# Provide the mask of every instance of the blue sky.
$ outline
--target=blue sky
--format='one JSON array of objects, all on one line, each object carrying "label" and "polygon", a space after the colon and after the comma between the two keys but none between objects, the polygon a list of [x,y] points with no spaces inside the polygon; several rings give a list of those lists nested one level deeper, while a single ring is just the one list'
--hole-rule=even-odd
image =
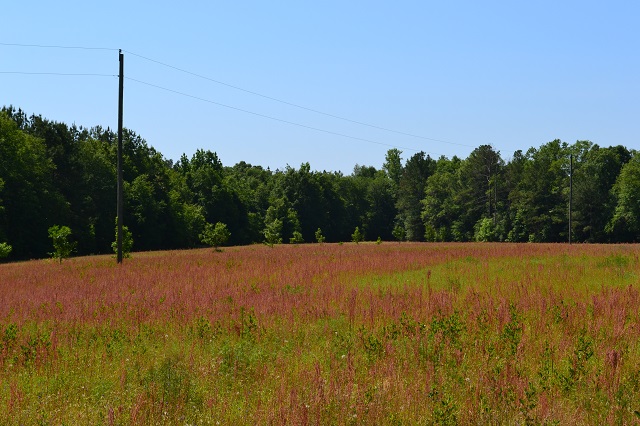
[{"label": "blue sky", "polygon": [[[640,29],[640,3],[633,1],[539,1],[535,2],[477,1],[320,1],[154,2],[115,1],[107,2],[68,1],[54,2],[36,0],[28,3],[12,2],[3,5],[0,43],[0,105],[12,105],[53,120],[87,126],[117,127],[118,49],[125,50],[125,126],[137,132],[167,158],[177,160],[183,152],[190,156],[200,147],[217,152],[225,166],[242,161],[275,169],[309,162],[312,169],[351,172],[355,164],[381,167],[387,149],[398,146],[406,159],[421,149],[434,157],[442,155],[466,157],[474,147],[490,143],[508,160],[515,150],[539,146],[556,138],[570,143],[587,139],[602,146],[619,145],[640,150]],[[102,47],[116,50],[58,49],[12,46],[8,44]],[[107,76],[65,76],[8,74],[12,71],[103,74]],[[209,78],[203,79],[142,58],[146,57]],[[185,96],[143,84],[138,80],[192,96]],[[292,104],[351,120],[343,120],[299,108]],[[304,127],[269,119],[265,116],[298,124]],[[353,120],[396,132],[357,124]],[[290,103],[277,102],[248,91]],[[247,90],[241,91],[211,80]]]}]

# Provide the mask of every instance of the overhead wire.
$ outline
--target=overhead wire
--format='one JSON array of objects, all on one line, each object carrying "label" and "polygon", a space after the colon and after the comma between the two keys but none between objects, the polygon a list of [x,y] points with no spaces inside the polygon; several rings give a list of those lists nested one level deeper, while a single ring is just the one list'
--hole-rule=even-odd
[{"label": "overhead wire", "polygon": [[5,46],[21,47],[42,48],[68,49],[91,50],[102,50],[115,51],[120,50],[115,48],[99,47],[77,46],[50,45],[32,44],[8,43],[0,42],[0,45]]},{"label": "overhead wire", "polygon": [[50,72],[35,72],[13,71],[0,71],[0,74],[6,74],[29,75],[40,75],[63,76],[80,76],[103,77],[117,77],[119,76],[111,74],[91,73],[72,73]]},{"label": "overhead wire", "polygon": [[394,144],[390,144],[359,137],[349,135],[299,123],[267,115],[225,104],[208,99],[193,95],[151,83],[137,79],[125,76],[125,80],[131,81],[158,89],[186,97],[241,112],[267,119],[303,128],[337,136],[369,143],[395,148],[400,148],[406,150],[417,152],[421,151],[433,155],[439,156],[439,154],[413,148],[399,146]]},{"label": "overhead wire", "polygon": [[[189,94],[165,87],[130,77],[125,77],[125,79],[141,84],[165,91],[230,109],[275,121],[311,130],[359,141],[417,152],[419,149],[398,146],[368,139],[349,135],[303,124],[247,110]],[[35,75],[64,76],[83,76],[106,77],[117,77],[117,75],[110,74],[88,73],[37,72],[15,71],[0,71],[0,74]],[[114,50],[118,49],[69,46],[45,45],[34,45],[16,44],[0,43],[0,45],[5,45],[25,47],[55,48],[70,49]],[[196,75],[185,70],[179,69],[139,55],[128,52],[130,54],[177,69],[183,72]],[[200,77],[207,79],[207,77],[197,75]],[[434,152],[428,154],[437,155]],[[219,82],[221,85],[226,83]],[[244,89],[236,88],[240,90]]]},{"label": "overhead wire", "polygon": [[140,58],[186,74],[250,94],[270,100],[318,114],[348,122],[376,129],[411,137],[430,141],[466,147],[475,148],[475,146],[448,141],[440,139],[432,138],[392,129],[385,127],[375,125],[325,112],[298,104],[280,99],[234,85],[230,84],[193,72],[150,58],[144,56],[127,50],[123,50],[124,52]]},{"label": "overhead wire", "polygon": [[[420,139],[471,148],[475,148],[475,146],[422,136],[343,117],[270,96],[227,83],[175,66],[123,49],[104,47],[51,45],[14,43],[8,43],[0,42],[0,46],[8,46],[38,48],[93,50],[122,51],[150,62],[202,79],[259,97],[336,119],[384,131]],[[227,108],[279,122],[324,133],[374,144],[418,152],[419,151],[434,155],[441,155],[422,150],[390,144],[340,133],[262,114],[217,102],[129,77],[124,78],[145,85],[176,94]],[[0,71],[0,74],[71,76],[116,77],[118,75],[93,73],[69,73],[45,72]]]}]

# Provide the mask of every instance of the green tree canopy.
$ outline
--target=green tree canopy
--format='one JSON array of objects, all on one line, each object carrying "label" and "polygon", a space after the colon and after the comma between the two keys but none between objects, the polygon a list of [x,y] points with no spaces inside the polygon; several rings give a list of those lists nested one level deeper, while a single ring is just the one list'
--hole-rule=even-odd
[{"label": "green tree canopy", "polygon": [[0,234],[12,243],[14,253],[18,258],[46,256],[49,246],[46,238],[48,228],[57,221],[64,218],[68,208],[63,196],[58,192],[52,181],[55,165],[47,156],[46,146],[43,141],[19,129],[17,124],[9,118],[7,112],[0,112],[0,179],[3,183],[2,194],[2,209],[0,213]]},{"label": "green tree canopy", "polygon": [[623,166],[615,184],[613,188],[613,194],[616,200],[616,204],[613,216],[607,226],[607,231],[626,241],[637,241],[640,237],[640,156],[636,152],[631,159]]},{"label": "green tree canopy", "polygon": [[[312,171],[310,164],[273,171],[242,162],[226,168],[214,150],[197,150],[190,158],[184,154],[174,165],[131,129],[124,129],[125,225],[132,231],[140,250],[198,247],[206,223],[224,223],[231,234],[229,244],[246,244],[259,241],[286,242],[313,241],[318,228],[327,242],[349,241],[356,227],[370,238],[445,241],[495,240],[500,241],[568,241],[569,155],[574,158],[573,177],[572,233],[575,241],[600,242],[636,241],[640,236],[635,193],[640,193],[640,182],[635,177],[638,154],[621,146],[603,148],[586,140],[568,144],[558,139],[523,152],[518,150],[505,162],[493,147],[481,144],[464,159],[442,157],[436,161],[422,152],[413,155],[403,164],[400,149],[388,149],[381,168],[357,164],[351,174]],[[50,249],[48,230],[53,224],[64,223],[74,230],[77,254],[107,253],[112,239],[115,208],[117,134],[108,128],[70,126],[8,107],[0,111],[0,240],[13,246],[12,259],[45,257]]]},{"label": "green tree canopy", "polygon": [[398,211],[398,218],[404,225],[406,232],[406,238],[411,241],[419,241],[424,239],[425,229],[424,224],[421,218],[421,200],[423,199],[427,180],[435,170],[436,162],[422,151],[412,156],[406,163],[399,181],[396,204]]}]

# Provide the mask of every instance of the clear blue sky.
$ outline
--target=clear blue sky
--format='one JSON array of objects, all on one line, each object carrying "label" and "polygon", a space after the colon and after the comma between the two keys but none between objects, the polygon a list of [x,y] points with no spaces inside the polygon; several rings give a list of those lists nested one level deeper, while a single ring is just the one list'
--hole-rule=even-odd
[{"label": "clear blue sky", "polygon": [[[177,160],[183,152],[190,156],[199,148],[216,151],[225,166],[244,161],[273,169],[310,162],[312,169],[351,172],[355,164],[381,167],[389,147],[400,147],[405,160],[420,149],[436,157],[440,155],[466,157],[474,147],[490,143],[508,160],[516,149],[526,150],[558,138],[569,143],[587,139],[602,146],[619,145],[640,149],[640,2],[634,1],[400,1],[214,1],[200,2],[72,1],[54,2],[37,0],[28,3],[12,1],[3,3],[0,43],[117,48],[125,50],[125,76],[210,101],[197,100],[126,79],[124,122],[167,158]],[[0,105],[13,105],[56,121],[117,128],[118,50],[51,49],[0,45]],[[261,97],[150,62],[134,53],[223,83],[344,118],[423,137],[418,138],[355,124]],[[213,102],[331,132],[371,141],[367,142],[279,122],[218,105]],[[107,77],[6,74],[10,71],[107,74]]]}]

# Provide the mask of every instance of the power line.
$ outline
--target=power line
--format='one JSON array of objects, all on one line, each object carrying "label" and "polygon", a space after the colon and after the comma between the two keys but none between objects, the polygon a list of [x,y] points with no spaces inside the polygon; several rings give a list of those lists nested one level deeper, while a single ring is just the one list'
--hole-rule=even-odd
[{"label": "power line", "polygon": [[[196,73],[123,49],[123,51],[140,58],[183,73],[253,95],[311,112],[359,125],[415,138],[452,145],[475,148],[475,146],[422,136],[375,125],[325,112],[256,92],[233,85]],[[343,137],[375,144],[403,149],[417,152],[417,149],[393,145],[322,129],[285,120],[227,105],[149,83],[127,77],[129,80],[184,96],[243,112],[292,125]],[[64,49],[97,50],[116,51],[121,49],[103,47],[51,45],[12,43],[6,43],[0,42],[0,46],[7,46],[37,48]],[[69,76],[118,77],[111,74],[35,72],[0,71],[0,74]],[[424,152],[429,154],[438,155],[434,153]]]},{"label": "power line", "polygon": [[442,155],[434,153],[407,147],[403,147],[354,136],[306,125],[278,118],[259,113],[228,105],[207,99],[168,88],[129,77],[125,77],[125,79],[141,84],[165,91],[201,101],[252,115],[287,124],[303,128],[325,133],[350,139],[395,148],[400,148],[404,150],[414,151],[416,152],[421,151],[436,156]]},{"label": "power line", "polygon": [[103,77],[117,77],[117,75],[110,74],[88,73],[71,73],[49,72],[35,72],[13,71],[0,71],[0,74],[35,75],[39,75],[62,76],[80,76]]},{"label": "power line", "polygon": [[67,49],[90,50],[101,50],[116,51],[119,50],[114,48],[100,47],[76,46],[50,45],[31,44],[9,43],[4,43],[0,42],[0,45],[5,46],[21,47],[42,48]]},{"label": "power line", "polygon": [[[475,146],[418,135],[343,117],[270,96],[227,83],[172,65],[123,49],[122,51],[145,60],[183,73],[259,97],[307,111],[355,124],[371,128],[414,138],[470,148],[475,148]],[[127,78],[134,81],[185,96],[237,110],[294,125],[362,141],[388,146],[396,146],[361,138],[346,135],[296,123],[248,111],[211,101],[184,93],[158,86],[138,80]],[[37,48],[60,49],[101,50],[115,51],[120,49],[105,47],[81,46],[46,45],[38,44],[7,43],[0,43],[0,46],[8,46]],[[114,75],[100,74],[45,73],[11,72],[0,72],[4,74],[43,75],[92,76],[107,76],[111,77]],[[420,151],[413,148],[407,148],[397,147],[413,151]]]},{"label": "power line", "polygon": [[180,72],[237,90],[277,102],[318,114],[356,124],[389,132],[425,140],[466,147],[475,148],[475,146],[447,141],[423,136],[396,130],[363,122],[343,117],[283,100],[233,85],[196,73],[184,69],[153,59],[135,53],[130,51],[124,50],[125,52],[148,61],[155,63]]}]

